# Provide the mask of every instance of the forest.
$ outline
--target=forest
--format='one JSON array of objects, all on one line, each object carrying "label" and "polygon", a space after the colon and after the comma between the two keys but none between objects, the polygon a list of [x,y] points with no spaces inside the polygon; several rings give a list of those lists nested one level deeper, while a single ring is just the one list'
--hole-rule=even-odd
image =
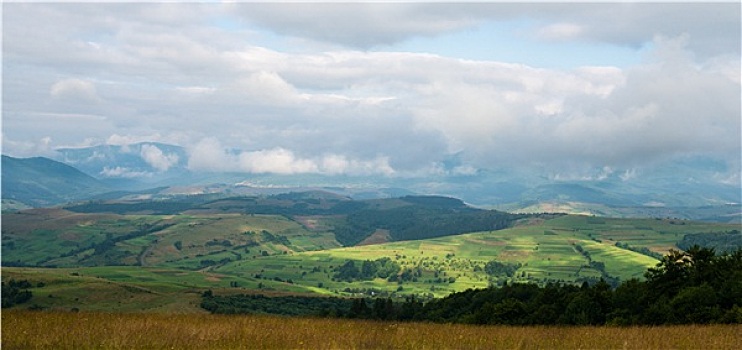
[{"label": "forest", "polygon": [[524,214],[513,214],[492,210],[479,210],[462,205],[458,206],[448,203],[441,205],[436,198],[431,199],[432,204],[428,204],[418,197],[405,197],[401,199],[414,205],[394,208],[390,210],[368,208],[348,214],[345,223],[336,226],[334,231],[337,240],[345,246],[351,246],[356,244],[378,229],[384,229],[389,230],[392,240],[396,241],[407,240],[416,240],[471,232],[499,230],[509,227],[516,221],[529,216]]},{"label": "forest", "polygon": [[[397,302],[389,298],[363,299],[276,297],[271,298],[242,295],[216,296],[210,290],[203,294],[202,307],[213,313],[270,313],[406,321],[421,321],[446,323],[520,325],[658,325],[679,324],[742,323],[742,249],[717,254],[714,249],[694,246],[685,251],[671,251],[654,267],[647,270],[644,280],[632,279],[623,282],[615,288],[602,280],[592,284],[585,282],[581,285],[549,283],[543,286],[526,283],[517,283],[477,290],[471,289],[423,303],[412,297]],[[295,305],[288,312],[280,305]]]}]

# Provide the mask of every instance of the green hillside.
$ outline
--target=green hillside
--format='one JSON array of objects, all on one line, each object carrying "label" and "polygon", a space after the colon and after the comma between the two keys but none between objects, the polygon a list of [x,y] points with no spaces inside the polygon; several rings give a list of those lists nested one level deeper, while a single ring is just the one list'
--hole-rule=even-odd
[{"label": "green hillside", "polygon": [[518,219],[535,215],[529,214],[510,214],[502,211],[478,209],[468,206],[458,199],[436,196],[407,196],[399,198],[356,201],[327,192],[314,191],[308,192],[280,194],[269,196],[251,196],[213,199],[209,196],[192,196],[161,200],[135,201],[92,201],[65,207],[70,211],[81,213],[144,214],[172,214],[195,215],[230,214],[257,215],[279,215],[301,223],[306,227],[330,227],[336,240],[344,246],[351,246],[362,242],[381,229],[389,232],[388,239],[393,241],[429,238],[485,230],[494,230],[509,227]]},{"label": "green hillside", "polygon": [[332,233],[327,231],[309,231],[297,222],[281,216],[271,215],[216,214],[200,215],[133,215],[76,213],[60,209],[37,209],[3,215],[2,241],[4,266],[32,266],[65,267],[118,265],[141,266],[171,265],[187,269],[195,270],[255,255],[271,255],[300,251],[334,248],[339,246]]},{"label": "green hillside", "polygon": [[324,192],[309,192],[260,197],[243,197],[211,199],[207,196],[182,197],[166,200],[124,201],[93,201],[69,206],[64,209],[36,209],[4,214],[3,237],[3,265],[8,266],[35,266],[60,267],[122,265],[137,266],[156,266],[163,265],[194,270],[213,267],[249,258],[321,250],[364,243],[419,239],[506,228],[521,218],[535,215],[515,215],[497,211],[472,208],[458,200],[444,197],[404,197],[396,199],[357,201]]},{"label": "green hillside", "polygon": [[40,157],[20,159],[2,155],[2,198],[19,202],[32,207],[40,207],[59,204],[87,198],[93,195],[108,191],[106,185],[92,177],[68,165],[46,158]]},{"label": "green hillside", "polygon": [[[513,228],[422,240],[315,251],[233,262],[213,270],[222,273],[256,278],[253,287],[260,283],[267,286],[266,281],[289,281],[294,286],[302,286],[309,292],[355,294],[361,293],[402,296],[411,294],[433,296],[440,296],[470,288],[481,288],[506,282],[532,282],[537,283],[594,281],[601,278],[608,280],[641,278],[646,269],[658,263],[657,257],[671,249],[678,249],[676,245],[687,233],[710,233],[736,229],[735,225],[697,223],[685,221],[648,219],[611,219],[582,216],[562,216],[554,219],[527,223]],[[361,278],[348,282],[339,279],[339,268],[351,260],[360,271],[365,261],[375,261],[387,257],[399,265],[399,279]],[[494,266],[493,261],[506,266],[499,269],[487,268]],[[508,266],[513,268],[511,273],[506,272]]]},{"label": "green hillside", "polygon": [[[65,209],[35,209],[3,214],[2,239],[3,277],[43,282],[44,286],[34,287],[34,295],[60,296],[32,301],[43,307],[78,307],[84,299],[90,309],[125,298],[133,300],[115,307],[124,310],[153,310],[181,305],[178,300],[196,300],[199,293],[211,288],[226,293],[306,293],[315,295],[405,297],[413,295],[422,299],[441,297],[457,291],[518,282],[578,284],[603,279],[615,285],[622,280],[641,277],[666,251],[697,242],[726,248],[739,242],[739,225],[668,219],[619,219],[574,215],[510,214],[471,208],[456,200],[439,197],[405,197],[396,199],[356,201],[319,192],[278,196],[219,199],[198,198],[170,201],[116,202],[93,202]],[[353,232],[353,247],[338,238],[338,232]],[[98,299],[90,300],[92,290]]]}]

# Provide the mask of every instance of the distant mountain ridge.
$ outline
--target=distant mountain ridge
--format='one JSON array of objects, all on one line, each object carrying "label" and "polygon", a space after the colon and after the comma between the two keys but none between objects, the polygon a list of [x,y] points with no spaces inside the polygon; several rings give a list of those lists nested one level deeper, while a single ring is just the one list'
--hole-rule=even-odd
[{"label": "distant mountain ridge", "polygon": [[187,172],[187,154],[184,148],[179,146],[155,142],[143,142],[127,145],[101,145],[79,148],[57,148],[58,160],[74,167],[96,178],[114,180],[119,179],[118,183],[126,184],[126,180],[134,179],[138,181],[154,182],[173,177],[181,176]]},{"label": "distant mountain ridge", "polygon": [[[86,173],[113,193],[102,198],[114,199],[117,192],[123,198],[131,198],[134,193],[146,193],[154,198],[201,194],[218,194],[222,196],[259,195],[309,191],[319,189],[355,199],[387,198],[408,195],[437,195],[458,198],[471,205],[509,211],[522,211],[529,208],[541,211],[550,208],[567,208],[564,212],[603,215],[620,212],[621,217],[645,217],[663,213],[689,219],[716,218],[733,221],[742,216],[740,185],[733,165],[701,156],[679,158],[658,163],[650,167],[631,169],[583,169],[581,174],[561,173],[555,169],[538,169],[531,171],[503,166],[498,169],[480,169],[463,173],[453,171],[465,164],[455,156],[442,164],[442,171],[425,176],[360,176],[317,174],[283,174],[191,171],[188,166],[188,152],[181,146],[155,142],[142,142],[128,145],[100,145],[91,147],[58,149],[55,159]],[[18,207],[19,203],[34,207],[61,203],[66,200],[83,200],[91,191],[84,190],[73,196],[56,196],[52,193],[49,197],[18,195],[13,188],[5,186],[3,190],[16,197],[3,196],[5,208]],[[694,213],[692,208],[719,207],[723,210]],[[92,191],[91,199],[100,199],[101,191]],[[25,181],[32,181],[33,177],[26,177]],[[622,208],[616,212],[610,208]]]},{"label": "distant mountain ridge", "polygon": [[387,177],[302,174],[281,175],[277,174],[191,172],[188,167],[188,152],[181,146],[155,142],[143,142],[127,145],[103,145],[81,148],[57,149],[59,155],[56,159],[121,189],[136,187],[140,190],[147,187],[168,186],[208,185],[219,183],[235,186],[247,181],[259,186],[294,187],[364,187],[401,188],[418,194],[438,194],[462,199],[468,203],[487,206],[511,205],[525,207],[537,202],[577,202],[619,206],[655,206],[692,207],[742,202],[739,180],[730,182],[720,180],[739,172],[723,162],[702,156],[691,156],[662,161],[650,167],[623,169],[608,168],[585,170],[578,174],[562,173],[555,169],[543,168],[531,171],[506,167],[498,169],[480,169],[463,173],[454,171],[465,165],[456,155],[441,163],[443,172],[421,177]]},{"label": "distant mountain ridge", "polygon": [[14,200],[35,207],[49,206],[73,201],[86,199],[91,196],[109,191],[108,187],[103,183],[71,166],[43,157],[38,157],[21,159],[2,155],[2,198]]}]

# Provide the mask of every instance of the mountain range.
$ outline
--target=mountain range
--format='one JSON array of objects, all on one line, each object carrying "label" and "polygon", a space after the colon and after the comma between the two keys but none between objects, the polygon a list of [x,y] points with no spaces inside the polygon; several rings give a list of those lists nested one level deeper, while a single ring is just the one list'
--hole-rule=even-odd
[{"label": "mountain range", "polygon": [[[554,211],[621,216],[676,216],[694,219],[714,217],[721,221],[738,221],[740,217],[740,187],[734,182],[719,181],[718,174],[728,172],[723,163],[699,157],[680,159],[657,166],[649,171],[636,172],[599,169],[591,176],[569,177],[547,172],[525,172],[514,169],[478,170],[463,174],[450,171],[424,177],[384,177],[308,174],[281,175],[275,174],[199,172],[189,170],[188,153],[183,147],[155,142],[144,142],[124,146],[114,145],[58,149],[54,159],[40,157],[23,159],[2,156],[2,188],[3,208],[42,207],[96,198],[167,197],[199,194],[254,195],[294,192],[318,189],[357,199],[388,198],[414,194],[432,194],[454,197],[476,206],[513,211]],[[457,159],[442,166],[452,169],[457,166]]]}]

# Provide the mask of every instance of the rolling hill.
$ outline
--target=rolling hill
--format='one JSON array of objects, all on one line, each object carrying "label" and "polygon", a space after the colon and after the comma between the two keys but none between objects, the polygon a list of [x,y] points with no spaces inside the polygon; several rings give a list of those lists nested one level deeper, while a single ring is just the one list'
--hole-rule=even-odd
[{"label": "rolling hill", "polygon": [[89,197],[109,191],[108,187],[100,181],[68,165],[46,158],[40,157],[20,159],[2,155],[2,199],[16,201],[32,207],[50,206],[89,198]]},{"label": "rolling hill", "polygon": [[[170,307],[179,293],[199,293],[207,288],[224,292],[293,293],[350,296],[361,295],[428,298],[439,297],[470,288],[481,288],[506,282],[573,283],[603,279],[613,282],[641,276],[663,253],[689,242],[738,242],[739,225],[697,222],[675,219],[617,219],[578,215],[510,214],[473,208],[454,198],[415,196],[357,201],[331,193],[316,191],[265,196],[218,198],[198,196],[168,200],[97,201],[60,208],[24,210],[3,215],[2,240],[2,272],[19,277],[43,273],[44,289],[70,297],[65,299],[45,299],[43,304],[80,307],[75,291],[93,280],[78,279],[76,275],[93,276],[102,293],[132,297],[143,305],[122,305],[125,309]],[[79,288],[53,282],[72,279]],[[103,308],[103,301],[97,301],[89,307]]]},{"label": "rolling hill", "polygon": [[326,192],[304,192],[261,197],[242,197],[211,199],[207,195],[167,200],[114,201],[93,201],[57,209],[37,209],[5,214],[3,228],[4,264],[51,266],[146,265],[177,261],[190,268],[213,265],[248,253],[244,250],[268,254],[296,252],[354,245],[383,230],[389,233],[388,241],[420,239],[509,227],[521,218],[534,215],[515,214],[472,208],[458,200],[449,198],[409,196],[395,199],[355,201]]}]

